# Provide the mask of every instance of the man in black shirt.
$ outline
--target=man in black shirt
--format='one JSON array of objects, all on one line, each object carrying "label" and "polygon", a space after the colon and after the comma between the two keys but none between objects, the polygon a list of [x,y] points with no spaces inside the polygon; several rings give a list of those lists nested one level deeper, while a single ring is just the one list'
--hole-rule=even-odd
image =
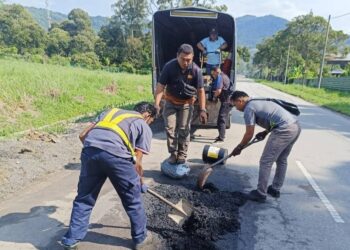
[{"label": "man in black shirt", "polygon": [[202,73],[199,67],[193,61],[193,57],[194,55],[192,46],[188,44],[182,44],[178,50],[177,54],[177,58],[171,60],[165,64],[156,88],[155,99],[155,106],[159,111],[160,107],[160,102],[164,94],[165,103],[163,113],[167,135],[167,144],[170,155],[168,162],[172,164],[183,164],[186,162],[188,146],[190,139],[190,127],[193,111],[193,105],[198,95],[200,111],[200,118],[202,123],[206,123],[207,119],[207,113],[205,107],[205,91],[203,87],[203,82]]}]

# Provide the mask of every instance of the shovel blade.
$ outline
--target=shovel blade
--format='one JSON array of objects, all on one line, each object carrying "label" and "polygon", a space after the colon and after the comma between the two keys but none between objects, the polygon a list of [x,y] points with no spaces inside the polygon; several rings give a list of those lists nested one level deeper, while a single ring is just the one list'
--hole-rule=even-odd
[{"label": "shovel blade", "polygon": [[181,210],[181,213],[182,211],[184,215],[188,217],[192,214],[193,210],[192,206],[188,201],[184,199],[180,199],[180,200],[176,205],[175,203],[175,207],[179,210]]},{"label": "shovel blade", "polygon": [[175,210],[173,213],[174,214],[168,214],[168,217],[172,219],[175,223],[182,227],[182,226],[187,219],[188,217],[183,215],[183,214]]},{"label": "shovel blade", "polygon": [[211,174],[213,170],[210,166],[208,167],[207,167],[202,171],[198,177],[197,184],[197,186],[201,189],[203,189],[204,186],[210,174]]},{"label": "shovel blade", "polygon": [[190,217],[193,211],[193,209],[191,205],[188,201],[184,199],[180,199],[180,200],[176,205],[175,203],[175,208],[173,209],[172,214],[168,214],[168,218],[169,217],[176,223],[181,226],[182,226],[185,221]]}]

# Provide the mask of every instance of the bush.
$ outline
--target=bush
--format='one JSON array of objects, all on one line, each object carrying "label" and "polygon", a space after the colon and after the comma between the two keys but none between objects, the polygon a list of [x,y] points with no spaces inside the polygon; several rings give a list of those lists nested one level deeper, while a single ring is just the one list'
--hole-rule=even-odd
[{"label": "bush", "polygon": [[124,62],[119,65],[121,70],[122,71],[130,73],[135,73],[136,71],[136,70],[132,64],[128,62]]},{"label": "bush", "polygon": [[71,60],[71,64],[75,66],[85,67],[91,69],[100,69],[101,67],[101,65],[98,56],[93,52],[88,52],[86,53],[76,54],[72,56]]},{"label": "bush", "polygon": [[52,64],[64,66],[70,66],[71,61],[70,57],[65,57],[58,55],[53,55],[53,56],[49,58],[49,63]]},{"label": "bush", "polygon": [[46,56],[38,54],[33,54],[25,53],[23,57],[25,61],[36,63],[40,63],[42,64],[46,62],[46,58],[45,58]]},{"label": "bush", "polygon": [[18,51],[16,47],[0,47],[0,55],[15,55],[19,52]]}]

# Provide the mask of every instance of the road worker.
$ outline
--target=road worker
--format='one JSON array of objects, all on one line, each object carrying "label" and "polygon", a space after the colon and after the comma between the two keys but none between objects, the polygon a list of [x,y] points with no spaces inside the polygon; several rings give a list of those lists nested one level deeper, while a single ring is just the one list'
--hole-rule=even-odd
[{"label": "road worker", "polygon": [[211,74],[213,79],[212,85],[212,89],[213,101],[220,100],[220,107],[218,116],[217,121],[217,126],[219,134],[215,139],[214,143],[219,143],[224,142],[226,131],[226,123],[230,112],[232,108],[230,101],[230,96],[233,92],[233,85],[230,80],[228,76],[221,71],[219,65],[212,68]]},{"label": "road worker", "polygon": [[[233,156],[239,155],[246,144],[253,138],[255,125],[257,124],[266,130],[255,135],[259,140],[263,140],[269,132],[271,134],[268,139],[260,159],[259,174],[257,189],[253,190],[248,194],[247,198],[257,202],[265,202],[267,194],[276,198],[280,197],[280,190],[284,182],[287,168],[287,159],[291,151],[294,144],[297,140],[300,134],[301,130],[297,117],[292,114],[276,103],[272,101],[260,99],[255,100],[249,97],[245,92],[239,91],[235,91],[232,95],[230,99],[231,104],[235,106],[237,110],[244,112],[244,118],[246,126],[246,131],[240,143],[232,150]],[[276,162],[276,170],[272,184],[268,186],[271,169],[274,162]]]},{"label": "road worker", "polygon": [[164,94],[165,103],[163,109],[163,116],[165,123],[167,138],[167,144],[170,155],[168,159],[168,163],[173,164],[185,164],[190,138],[190,125],[193,113],[194,105],[197,95],[199,100],[199,116],[202,123],[206,123],[207,119],[207,112],[205,108],[206,102],[205,91],[203,85],[202,73],[199,67],[193,62],[194,51],[192,46],[188,44],[182,44],[179,48],[177,54],[177,58],[171,60],[165,64],[156,87],[155,98],[155,108],[160,111],[160,103]]},{"label": "road worker", "polygon": [[87,127],[79,136],[83,144],[81,156],[81,167],[77,195],[74,201],[69,228],[67,232],[62,239],[62,245],[67,249],[75,249],[79,241],[83,240],[87,232],[90,215],[100,191],[106,179],[109,178],[120,198],[131,223],[131,234],[135,249],[143,249],[143,247],[152,243],[152,238],[151,233],[147,234],[146,227],[146,217],[142,199],[141,192],[146,192],[146,187],[143,183],[142,178],[143,173],[142,166],[142,156],[149,153],[151,144],[152,134],[149,124],[152,123],[156,114],[156,110],[151,103],[141,102],[134,106],[134,111],[125,110],[114,108],[106,111],[99,115],[96,120]]}]

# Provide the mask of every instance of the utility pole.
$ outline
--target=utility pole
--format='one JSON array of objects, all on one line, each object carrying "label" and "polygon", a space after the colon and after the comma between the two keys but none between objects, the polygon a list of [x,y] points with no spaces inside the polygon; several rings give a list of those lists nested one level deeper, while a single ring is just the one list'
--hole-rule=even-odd
[{"label": "utility pole", "polygon": [[289,63],[290,51],[290,44],[289,42],[287,56],[285,71],[284,80],[284,84],[287,84],[288,68]]},{"label": "utility pole", "polygon": [[49,8],[49,0],[45,0],[45,4],[47,13],[48,30],[51,28],[51,14]]},{"label": "utility pole", "polygon": [[319,72],[318,83],[318,88],[322,87],[321,86],[322,78],[324,63],[324,62],[327,46],[328,38],[329,34],[330,24],[331,15],[329,15],[328,20],[327,26],[327,30],[325,40],[324,47],[322,55],[321,63]]}]

